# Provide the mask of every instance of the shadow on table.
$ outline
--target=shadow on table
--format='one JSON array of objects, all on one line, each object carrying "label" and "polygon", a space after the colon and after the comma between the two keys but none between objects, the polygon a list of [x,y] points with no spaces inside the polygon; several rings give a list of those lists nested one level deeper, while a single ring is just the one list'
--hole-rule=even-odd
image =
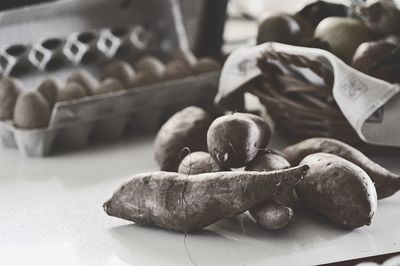
[{"label": "shadow on table", "polygon": [[69,188],[80,188],[108,181],[117,178],[124,178],[139,172],[144,172],[154,168],[152,149],[148,147],[153,142],[151,137],[126,139],[113,143],[89,147],[84,150],[58,154],[45,158],[26,158],[20,157],[16,166],[16,176],[20,179],[29,179],[29,181],[42,182],[46,182],[50,179],[57,178],[61,184]]},{"label": "shadow on table", "polygon": [[305,210],[301,210],[298,215],[296,221],[284,230],[276,231],[265,230],[254,222],[252,218],[246,213],[234,218],[223,220],[199,232],[192,234],[188,234],[184,243],[184,234],[169,231],[158,228],[139,225],[135,224],[111,228],[110,232],[114,238],[124,246],[124,252],[117,254],[125,263],[130,264],[137,260],[138,254],[156,262],[162,262],[168,265],[177,265],[194,263],[196,265],[216,265],[220,264],[231,265],[241,265],[253,262],[261,262],[272,257],[278,257],[300,252],[333,241],[345,236],[351,232],[337,227],[322,217],[312,212]]}]

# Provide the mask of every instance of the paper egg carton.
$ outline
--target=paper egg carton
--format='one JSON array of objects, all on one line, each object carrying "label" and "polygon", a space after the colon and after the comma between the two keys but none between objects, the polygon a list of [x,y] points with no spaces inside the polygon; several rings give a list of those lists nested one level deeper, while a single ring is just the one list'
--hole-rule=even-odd
[{"label": "paper egg carton", "polygon": [[[143,55],[151,54],[165,61],[170,59],[178,53],[189,60],[193,58],[189,49],[181,18],[179,6],[176,0],[132,0],[128,1],[92,0],[72,0],[40,5],[28,8],[14,10],[2,13],[0,43],[4,44],[0,52],[0,73],[2,77],[12,76],[21,80],[28,89],[34,89],[47,77],[52,77],[61,82],[65,81],[70,73],[78,68],[84,68],[97,77],[101,76],[102,69],[113,60],[120,59],[133,63]],[[0,121],[0,140],[4,147],[18,148],[26,156],[46,156],[57,147],[81,148],[91,140],[115,140],[128,131],[135,133],[154,131],[166,117],[179,109],[189,105],[211,106],[218,86],[219,71],[211,72],[101,95],[94,95],[71,101],[56,103],[53,109],[49,126],[44,129],[25,130],[14,127],[12,121]]]},{"label": "paper egg carton", "polygon": [[[86,145],[90,139],[106,141],[118,139],[127,131],[134,133],[140,133],[144,131],[154,131],[166,117],[168,112],[172,113],[186,105],[199,105],[207,108],[210,101],[214,97],[217,86],[219,73],[215,72],[192,77],[143,87],[132,90],[115,92],[110,95],[99,95],[90,100],[80,99],[72,102],[58,103],[54,108],[48,129],[26,130],[15,128],[11,122],[0,122],[0,138],[4,147],[17,148],[24,154],[28,156],[44,156],[49,154],[55,146],[69,148],[80,148]],[[182,90],[190,89],[191,94],[183,94]],[[169,99],[167,104],[160,104]],[[148,101],[149,96],[153,99]]]}]

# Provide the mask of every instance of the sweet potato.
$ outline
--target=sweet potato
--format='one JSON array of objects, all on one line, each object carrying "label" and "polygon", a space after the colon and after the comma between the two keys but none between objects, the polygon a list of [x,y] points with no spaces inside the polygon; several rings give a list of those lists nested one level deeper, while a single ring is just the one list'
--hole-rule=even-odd
[{"label": "sweet potato", "polygon": [[184,158],[180,164],[178,169],[178,173],[189,175],[194,175],[198,174],[216,172],[220,172],[225,170],[212,158],[211,154],[204,152],[198,151],[200,152],[194,152],[189,154]]},{"label": "sweet potato", "polygon": [[[292,188],[291,190],[284,191],[269,201],[261,204],[251,209],[250,208],[250,213],[257,222],[259,224],[265,228],[274,230],[277,229],[281,229],[287,226],[294,218],[294,201],[295,201]],[[251,171],[270,171],[286,169],[291,167],[290,163],[284,158],[275,152],[268,150],[262,150],[257,155],[254,160],[249,163],[244,170]]]},{"label": "sweet potato", "polygon": [[257,155],[251,162],[247,164],[245,169],[248,171],[271,171],[284,169],[289,168],[291,167],[290,163],[282,156],[280,155],[276,152],[272,150],[260,150]]},{"label": "sweet potato", "polygon": [[292,187],[298,183],[307,170],[307,165],[274,172],[225,172],[211,173],[189,176],[182,174],[167,172],[159,172],[136,175],[115,192],[111,198],[103,206],[105,211],[108,215],[121,218],[141,224],[158,226],[167,229],[183,232],[197,231],[225,218],[232,217],[241,213],[258,204],[267,200],[280,191]]},{"label": "sweet potato", "polygon": [[206,137],[208,128],[212,121],[210,117],[203,109],[192,106],[193,107],[188,107],[178,112],[167,121],[161,128],[156,137],[154,144],[155,158],[162,171],[167,171],[176,172],[181,161],[182,150],[188,148],[191,152],[198,151],[207,151],[207,142]]},{"label": "sweet potato", "polygon": [[317,153],[308,156],[302,160],[301,164],[306,164],[311,168],[304,178],[296,187],[296,191],[302,203],[314,210],[324,215],[337,224],[346,228],[352,229],[371,224],[372,219],[377,209],[377,195],[374,185],[366,172],[356,165],[349,161],[335,155],[324,153]]},{"label": "sweet potato", "polygon": [[328,138],[312,138],[288,147],[282,151],[284,155],[292,165],[296,165],[305,157],[310,154],[321,152],[333,154],[343,158],[361,167],[371,178],[375,185],[379,200],[390,196],[400,190],[400,177],[399,175],[389,171],[383,167],[369,159],[366,155],[349,145],[337,140]]},{"label": "sweet potato", "polygon": [[266,229],[275,230],[281,229],[285,227],[290,224],[293,219],[294,215],[292,208],[283,205],[273,200],[272,201],[268,201],[261,204],[251,209],[250,208],[250,213],[257,223]]},{"label": "sweet potato", "polygon": [[240,113],[234,113],[234,114],[223,116],[215,120],[210,127],[207,134],[207,138],[208,150],[216,161],[224,168],[239,168],[244,166],[255,158],[259,150],[264,149],[270,141],[271,132],[267,123],[260,117],[252,114]]}]

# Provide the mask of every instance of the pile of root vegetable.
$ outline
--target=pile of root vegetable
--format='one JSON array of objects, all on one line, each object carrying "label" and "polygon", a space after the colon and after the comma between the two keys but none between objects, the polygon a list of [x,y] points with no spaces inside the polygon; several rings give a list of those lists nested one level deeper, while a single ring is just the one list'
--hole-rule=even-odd
[{"label": "pile of root vegetable", "polygon": [[299,46],[319,48],[329,51],[356,69],[369,75],[393,83],[400,83],[400,78],[398,74],[400,70],[400,10],[395,0],[380,0],[358,1],[349,1],[351,6],[323,1],[314,1],[308,4],[295,14],[280,13],[267,15],[260,23],[257,38],[257,43],[276,42]]},{"label": "pile of root vegetable", "polygon": [[214,120],[202,109],[195,107],[189,107],[177,113],[166,122],[160,130],[155,141],[155,157],[162,171],[136,175],[120,187],[104,205],[104,209],[108,215],[121,218],[141,224],[157,226],[167,229],[183,232],[190,232],[202,229],[220,220],[238,215],[249,210],[256,222],[268,229],[282,229],[292,222],[299,204],[320,213],[339,226],[350,229],[370,225],[377,210],[378,200],[392,195],[400,189],[400,176],[389,171],[372,161],[356,149],[338,140],[322,138],[309,139],[279,151],[268,150],[271,134],[270,126],[260,117],[252,114],[236,113],[223,116]]}]

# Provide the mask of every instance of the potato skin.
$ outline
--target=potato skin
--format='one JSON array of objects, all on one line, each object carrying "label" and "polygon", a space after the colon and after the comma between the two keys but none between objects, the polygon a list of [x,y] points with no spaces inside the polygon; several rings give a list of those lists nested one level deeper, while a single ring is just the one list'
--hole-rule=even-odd
[{"label": "potato skin", "polygon": [[194,175],[198,174],[216,172],[220,172],[226,170],[219,165],[212,157],[210,153],[200,151],[198,152],[194,152],[189,154],[184,158],[180,164],[178,169],[178,173],[189,175]]},{"label": "potato skin", "polygon": [[292,165],[297,165],[305,157],[310,154],[321,152],[333,154],[343,158],[361,167],[370,177],[375,184],[379,200],[380,199],[389,197],[400,190],[400,176],[387,170],[383,167],[369,159],[368,157],[358,150],[347,144],[338,140],[327,138],[311,138],[285,148],[282,152],[284,155]]},{"label": "potato skin", "polygon": [[[295,204],[295,200],[292,188],[279,194],[269,201],[261,204],[249,210],[252,216],[258,224],[267,229],[274,230],[281,229],[287,226],[294,218],[294,213],[293,209]],[[262,150],[257,155],[245,168],[246,171],[272,171],[286,169],[291,167],[290,163],[282,156],[271,150]]]},{"label": "potato skin", "polygon": [[161,128],[156,137],[154,144],[155,158],[162,171],[167,171],[176,172],[182,158],[179,158],[183,149],[185,148],[189,148],[191,152],[198,151],[207,151],[207,141],[206,137],[208,128],[212,121],[209,115],[202,109],[192,106],[184,109],[178,112],[167,121]]},{"label": "potato skin", "polygon": [[261,44],[267,42],[277,42],[294,45],[298,43],[302,37],[302,30],[301,26],[298,22],[293,15],[281,13],[282,14],[278,14],[266,17],[260,24],[258,28],[257,40],[257,44]]},{"label": "potato skin", "polygon": [[264,201],[282,190],[291,188],[299,182],[307,170],[307,165],[274,172],[251,172],[239,171],[211,173],[189,176],[182,174],[167,172],[158,172],[136,175],[118,189],[113,195],[103,206],[105,211],[108,215],[147,225],[153,225],[168,229],[186,233],[200,230],[222,219],[235,216]]},{"label": "potato skin", "polygon": [[314,210],[322,214],[337,224],[348,229],[353,229],[371,224],[371,221],[377,209],[377,194],[373,183],[365,171],[356,165],[346,160],[335,155],[324,153],[318,153],[307,156],[300,164],[307,164],[310,168],[305,177],[296,187],[296,191],[302,203]]},{"label": "potato skin", "polygon": [[257,206],[251,209],[250,208],[250,213],[257,223],[266,229],[275,230],[281,229],[289,225],[292,220],[293,220],[294,214],[292,209],[272,200],[273,201],[268,201]]},{"label": "potato skin", "polygon": [[282,156],[271,150],[261,150],[257,155],[251,162],[247,164],[245,170],[248,171],[271,171],[284,169],[289,168],[291,167],[290,163]]},{"label": "potato skin", "polygon": [[239,168],[244,166],[255,158],[259,150],[264,149],[270,141],[271,131],[267,123],[260,117],[252,114],[242,113],[235,113],[233,114],[220,117],[213,122],[208,130],[207,137],[208,150],[216,161],[224,168]]}]

